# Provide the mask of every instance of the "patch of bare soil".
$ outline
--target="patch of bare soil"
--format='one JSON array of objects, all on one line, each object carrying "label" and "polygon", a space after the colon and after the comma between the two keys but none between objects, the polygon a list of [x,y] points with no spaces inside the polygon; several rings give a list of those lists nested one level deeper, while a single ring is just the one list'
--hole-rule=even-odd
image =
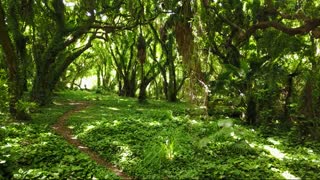
[{"label": "patch of bare soil", "polygon": [[68,143],[71,144],[77,148],[84,153],[90,156],[92,160],[93,160],[98,164],[103,166],[107,169],[110,170],[123,179],[132,179],[131,177],[127,175],[119,169],[112,164],[106,161],[97,153],[87,147],[81,143],[78,139],[73,136],[72,131],[71,129],[66,126],[66,122],[69,117],[73,114],[79,112],[84,109],[91,105],[87,102],[73,102],[68,104],[76,106],[75,107],[75,108],[71,110],[64,113],[57,121],[52,127],[59,135],[63,136]]}]

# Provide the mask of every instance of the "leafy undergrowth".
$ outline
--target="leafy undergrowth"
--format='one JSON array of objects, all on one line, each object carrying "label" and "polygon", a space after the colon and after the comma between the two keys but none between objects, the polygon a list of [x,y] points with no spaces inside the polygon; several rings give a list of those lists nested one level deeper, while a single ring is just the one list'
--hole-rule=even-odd
[{"label": "leafy undergrowth", "polygon": [[[293,179],[297,178],[308,179],[319,179],[320,159],[319,150],[311,147],[292,145],[284,139],[273,137],[265,138],[257,131],[240,125],[239,121],[234,119],[211,119],[203,120],[194,116],[187,115],[191,107],[183,103],[169,103],[151,100],[143,104],[139,104],[136,99],[128,98],[122,98],[111,95],[106,96],[85,94],[81,96],[92,100],[92,106],[85,110],[72,116],[68,122],[68,126],[73,129],[78,139],[100,154],[106,159],[119,166],[125,171],[136,178],[153,179],[182,179],[186,178],[201,179],[266,179]],[[62,93],[60,97],[70,97],[69,93]]]},{"label": "leafy undergrowth", "polygon": [[[197,116],[192,107],[184,103],[169,103],[151,100],[143,104],[139,104],[135,98],[121,98],[114,95],[103,96],[87,92],[69,92],[59,93],[55,105],[40,109],[33,114],[34,120],[29,123],[15,123],[8,120],[0,120],[0,179],[118,179],[115,175],[96,164],[78,150],[70,145],[63,139],[52,132],[51,125],[65,112],[70,110],[71,106],[63,105],[63,102],[82,100],[89,100],[92,105],[87,109],[73,115],[68,122],[68,126],[72,128],[78,139],[100,154],[104,158],[120,167],[129,174],[139,179],[260,179],[319,179],[320,159],[319,144],[312,144],[298,145],[294,144],[285,137],[271,135],[267,137],[258,131],[241,125],[237,119],[204,119]],[[3,114],[1,118],[6,119]]]},{"label": "leafy undergrowth", "polygon": [[0,179],[94,179],[92,178],[101,179],[117,179],[117,176],[112,173],[105,170],[105,168],[98,165],[94,162],[86,155],[82,153],[76,148],[68,144],[64,139],[53,133],[51,126],[63,113],[71,109],[72,107],[68,105],[62,105],[61,103],[57,103],[49,107],[38,109],[36,113],[33,113],[33,119],[31,122],[19,123],[6,119],[4,115],[0,123]]}]

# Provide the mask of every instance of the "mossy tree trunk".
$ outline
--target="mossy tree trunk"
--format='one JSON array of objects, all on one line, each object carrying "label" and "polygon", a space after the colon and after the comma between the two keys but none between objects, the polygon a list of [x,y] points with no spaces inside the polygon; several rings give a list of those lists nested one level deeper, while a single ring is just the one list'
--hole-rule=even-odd
[{"label": "mossy tree trunk", "polygon": [[10,95],[9,106],[9,111],[12,117],[19,120],[27,120],[30,118],[24,110],[17,108],[17,104],[19,100],[21,100],[23,92],[23,81],[21,74],[19,61],[17,52],[15,49],[13,42],[10,37],[8,30],[8,27],[6,21],[5,13],[1,2],[0,3],[0,39],[1,39],[0,43],[3,49],[3,51],[5,55],[5,61],[7,65],[8,73],[9,97]]},{"label": "mossy tree trunk", "polygon": [[[35,48],[40,47],[41,50],[34,51],[35,62],[36,66],[36,73],[34,78],[32,90],[31,95],[32,100],[41,105],[45,105],[51,102],[52,93],[61,76],[71,63],[77,58],[86,50],[91,47],[91,42],[94,37],[94,33],[91,37],[87,44],[82,47],[74,49],[70,49],[79,39],[85,36],[94,20],[94,16],[90,17],[87,21],[78,26],[74,28],[70,29],[66,23],[65,16],[65,6],[62,0],[52,0],[53,12],[53,18],[55,26],[52,38],[49,41],[46,46],[41,45],[42,41],[35,45]],[[65,50],[69,49],[69,51]]]}]

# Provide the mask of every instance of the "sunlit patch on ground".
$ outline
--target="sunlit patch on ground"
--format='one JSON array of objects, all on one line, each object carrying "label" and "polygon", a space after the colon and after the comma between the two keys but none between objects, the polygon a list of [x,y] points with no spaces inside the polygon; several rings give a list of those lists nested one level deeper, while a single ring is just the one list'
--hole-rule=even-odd
[{"label": "sunlit patch on ground", "polygon": [[272,138],[268,138],[267,140],[275,145],[280,145],[280,142],[276,140],[275,140]]},{"label": "sunlit patch on ground", "polygon": [[155,121],[147,123],[151,126],[161,126],[161,122],[160,124],[158,121]]},{"label": "sunlit patch on ground", "polygon": [[235,139],[240,139],[240,137],[234,134],[236,133],[232,132],[231,131],[230,136],[233,137]]},{"label": "sunlit patch on ground", "polygon": [[280,174],[284,179],[291,180],[300,180],[301,178],[295,176],[288,171],[282,171],[278,169],[273,167],[273,168],[270,169],[275,172]]},{"label": "sunlit patch on ground", "polygon": [[113,107],[108,107],[109,110],[118,111],[121,109]]},{"label": "sunlit patch on ground", "polygon": [[53,104],[56,105],[60,106],[64,104],[59,102],[54,101]]},{"label": "sunlit patch on ground", "polygon": [[90,131],[90,130],[95,128],[97,126],[91,125],[89,125],[85,127],[84,131],[86,132]]},{"label": "sunlit patch on ground", "polygon": [[280,174],[286,179],[291,180],[299,180],[300,178],[293,175],[289,172],[287,171],[284,172]]},{"label": "sunlit patch on ground", "polygon": [[113,122],[113,126],[117,126],[121,124],[121,122],[117,120],[114,120]]},{"label": "sunlit patch on ground", "polygon": [[272,156],[280,160],[282,160],[287,156],[279,150],[280,149],[274,148],[268,145],[264,145],[263,148],[268,151],[269,151]]},{"label": "sunlit patch on ground", "polygon": [[191,120],[190,122],[189,120],[190,124],[194,125],[199,123],[199,122],[195,120]]},{"label": "sunlit patch on ground", "polygon": [[128,161],[128,156],[129,158],[132,154],[132,152],[128,146],[120,146],[120,150],[121,148],[120,153],[121,151],[120,156],[120,162],[124,162]]}]

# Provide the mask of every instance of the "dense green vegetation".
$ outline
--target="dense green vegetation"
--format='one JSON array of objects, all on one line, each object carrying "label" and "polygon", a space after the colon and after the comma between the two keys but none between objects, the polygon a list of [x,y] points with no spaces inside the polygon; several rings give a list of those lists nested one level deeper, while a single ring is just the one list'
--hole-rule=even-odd
[{"label": "dense green vegetation", "polygon": [[33,120],[30,122],[22,123],[18,123],[8,119],[2,120],[0,124],[0,136],[1,140],[0,147],[0,179],[65,179],[69,178],[76,179],[90,179],[94,178],[105,179],[117,179],[117,176],[110,172],[106,171],[104,167],[99,166],[86,155],[82,153],[77,149],[68,144],[64,139],[55,134],[52,130],[51,125],[66,111],[71,109],[71,107],[57,102],[56,104],[49,107],[37,109],[32,115]]},{"label": "dense green vegetation", "polygon": [[320,157],[319,144],[311,144],[307,146],[298,146],[285,137],[277,137],[272,134],[265,136],[257,130],[242,126],[238,120],[229,118],[218,119],[214,118],[204,120],[200,118],[193,108],[183,103],[174,104],[161,101],[150,101],[145,104],[140,104],[133,98],[120,98],[108,95],[103,96],[88,109],[71,117],[69,123],[78,138],[90,147],[103,155],[108,160],[121,167],[131,175],[138,178],[172,179],[181,178],[194,178],[207,179],[231,178],[238,179],[255,178],[259,179],[267,177],[272,179],[291,178],[283,174],[287,172],[295,175],[293,176],[305,179],[315,179],[319,178],[318,170]]},{"label": "dense green vegetation", "polygon": [[89,147],[98,152],[104,158],[120,167],[132,177],[161,179],[166,178],[172,179],[179,178],[218,178],[254,178],[258,179],[266,177],[277,179],[291,178],[314,179],[320,178],[318,172],[320,158],[319,143],[311,143],[299,146],[286,135],[270,133],[266,134],[257,129],[243,126],[239,120],[228,118],[210,118],[205,120],[198,115],[203,112],[185,103],[169,103],[162,101],[151,100],[147,103],[142,104],[137,102],[134,98],[121,98],[113,94],[105,95],[78,91],[74,92],[61,92],[54,100],[54,104],[46,108],[41,108],[34,113],[32,122],[26,123],[14,123],[8,120],[1,123],[1,173],[5,179],[11,174],[15,179],[35,178],[58,179],[65,178],[90,179],[94,177],[99,179],[116,178],[116,176],[95,164],[86,156],[57,136],[50,127],[62,113],[73,108],[69,105],[62,105],[68,101],[83,100],[90,101],[91,106],[81,112],[73,114],[68,121],[68,125],[77,137]]},{"label": "dense green vegetation", "polygon": [[[125,0],[1,0],[0,5],[0,163],[0,178],[9,179],[47,178],[55,179],[68,178],[75,179],[116,178],[115,170],[109,170],[87,153],[72,145],[68,138],[51,127],[63,117],[65,121],[60,126],[71,132],[93,152],[99,153],[104,162],[110,162],[133,178],[169,179],[174,178],[229,178],[291,178],[297,177],[317,179],[319,166],[320,112],[320,2],[305,0]],[[89,106],[79,112],[72,110],[80,101]]]}]

